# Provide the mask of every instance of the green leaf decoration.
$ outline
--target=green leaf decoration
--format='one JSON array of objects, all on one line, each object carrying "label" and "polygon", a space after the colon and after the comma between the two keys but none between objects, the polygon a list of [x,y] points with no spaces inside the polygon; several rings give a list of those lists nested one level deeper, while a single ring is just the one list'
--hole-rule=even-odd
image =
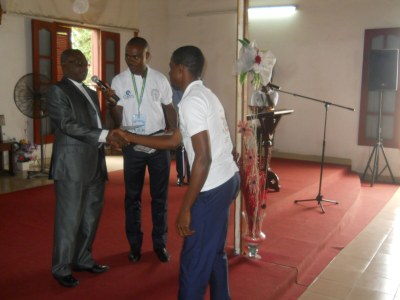
[{"label": "green leaf decoration", "polygon": [[253,79],[251,80],[252,86],[253,84],[254,89],[258,90],[260,88],[261,82],[261,78],[260,74],[256,73],[253,74]]},{"label": "green leaf decoration", "polygon": [[247,46],[251,43],[250,42],[248,39],[244,38],[245,39],[238,39],[238,40],[242,45],[246,47]]},{"label": "green leaf decoration", "polygon": [[240,84],[243,84],[247,77],[247,73],[241,73],[240,76]]}]

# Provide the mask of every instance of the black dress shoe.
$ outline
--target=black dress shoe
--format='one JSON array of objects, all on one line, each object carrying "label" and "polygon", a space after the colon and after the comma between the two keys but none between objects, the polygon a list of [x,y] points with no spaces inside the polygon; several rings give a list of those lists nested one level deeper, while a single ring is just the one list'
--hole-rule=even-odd
[{"label": "black dress shoe", "polygon": [[170,259],[170,255],[166,249],[167,248],[156,248],[158,249],[154,249],[154,251],[156,254],[159,260],[164,263],[168,262]]},{"label": "black dress shoe", "polygon": [[80,272],[100,273],[101,273],[105,272],[109,270],[109,266],[97,264],[92,265],[94,266],[87,268],[79,267],[75,267],[74,266],[73,271]]},{"label": "black dress shoe", "polygon": [[177,186],[183,186],[184,184],[184,179],[182,178],[178,178],[177,181]]},{"label": "black dress shoe", "polygon": [[54,277],[58,282],[60,284],[65,287],[74,287],[78,285],[79,283],[79,281],[71,275],[66,275],[68,276],[64,276],[58,277],[60,276],[54,276]]},{"label": "black dress shoe", "polygon": [[138,262],[141,258],[141,253],[138,251],[133,251],[129,254],[128,259],[133,262]]}]

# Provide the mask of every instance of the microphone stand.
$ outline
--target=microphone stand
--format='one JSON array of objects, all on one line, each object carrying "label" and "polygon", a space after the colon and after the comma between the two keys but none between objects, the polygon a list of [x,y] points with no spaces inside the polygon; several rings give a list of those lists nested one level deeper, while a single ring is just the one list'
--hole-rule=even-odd
[{"label": "microphone stand", "polygon": [[325,159],[325,154],[326,134],[327,114],[329,106],[334,106],[348,110],[355,111],[355,109],[348,107],[317,99],[297,94],[281,90],[279,86],[272,85],[269,85],[272,89],[280,91],[282,93],[288,94],[293,96],[302,98],[310,100],[324,104],[325,109],[324,128],[323,133],[322,152],[320,166],[320,170],[319,185],[318,194],[316,198],[300,200],[294,200],[294,203],[312,201],[317,201],[317,202],[321,209],[322,213],[326,213],[322,205],[322,202],[326,202],[336,204],[340,204],[337,201],[324,199],[321,193],[322,180],[323,176],[323,171]]}]

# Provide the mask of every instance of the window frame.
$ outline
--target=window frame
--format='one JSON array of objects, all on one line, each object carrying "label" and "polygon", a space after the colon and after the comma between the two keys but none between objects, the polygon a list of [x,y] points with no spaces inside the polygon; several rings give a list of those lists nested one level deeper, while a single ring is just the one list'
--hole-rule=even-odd
[{"label": "window frame", "polygon": [[[360,105],[359,124],[358,141],[358,145],[367,146],[373,146],[378,142],[378,138],[371,138],[367,137],[367,118],[371,116],[379,119],[379,112],[374,112],[368,111],[369,80],[369,55],[371,50],[373,50],[372,46],[372,42],[375,37],[380,36],[384,37],[384,49],[389,49],[387,44],[388,36],[392,35],[400,38],[400,28],[385,28],[381,29],[369,29],[365,30],[364,43],[363,65],[362,74],[361,98]],[[393,130],[393,139],[384,138],[382,133],[382,143],[385,147],[394,148],[399,148],[400,144],[400,90],[400,77],[398,73],[397,79],[398,81],[398,88],[395,92],[395,105],[393,111],[382,111],[382,117],[393,117],[394,119],[393,125],[390,129]],[[398,68],[400,71],[400,60],[399,58]]]},{"label": "window frame", "polygon": [[[51,60],[51,73],[49,77],[51,83],[55,83],[61,79],[62,75],[60,59],[60,54],[66,49],[71,47],[71,27],[84,27],[66,23],[55,22],[32,19],[32,71],[35,75],[40,73],[40,59],[44,57],[39,55],[40,36],[39,34],[40,30],[45,30],[49,31],[51,39],[51,54],[44,58],[50,60]],[[105,58],[107,55],[106,50],[103,46],[103,40],[109,39],[113,39],[115,46],[115,60],[113,61],[114,65],[115,75],[120,72],[120,34],[118,33],[105,31],[95,28],[85,27],[97,32],[97,40],[94,42],[101,46],[99,46],[99,56],[97,60],[102,78],[105,78],[106,62]],[[41,122],[49,122],[49,118],[47,117],[40,119],[34,119],[33,123],[34,141],[35,144],[40,144],[40,140]],[[101,93],[101,90],[97,88],[100,103],[101,115],[103,124],[106,124],[107,113],[106,115],[107,107]],[[43,144],[54,143],[54,133],[49,134],[43,134],[42,139]],[[59,33],[65,34],[68,39],[66,43],[63,46],[57,38]]]}]

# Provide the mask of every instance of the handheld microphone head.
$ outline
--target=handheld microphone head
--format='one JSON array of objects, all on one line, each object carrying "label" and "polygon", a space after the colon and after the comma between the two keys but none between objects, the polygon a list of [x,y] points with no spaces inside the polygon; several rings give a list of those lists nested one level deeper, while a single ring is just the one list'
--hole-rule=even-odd
[{"label": "handheld microphone head", "polygon": [[103,87],[104,83],[103,85],[102,83],[98,77],[99,76],[93,75],[91,78],[92,81],[98,85],[98,86]]},{"label": "handheld microphone head", "polygon": [[[93,75],[91,78],[91,80],[95,83],[104,91],[109,90],[109,87],[103,82],[97,77],[99,76]],[[113,104],[114,104],[121,99],[115,94],[113,94],[110,99]]]}]

